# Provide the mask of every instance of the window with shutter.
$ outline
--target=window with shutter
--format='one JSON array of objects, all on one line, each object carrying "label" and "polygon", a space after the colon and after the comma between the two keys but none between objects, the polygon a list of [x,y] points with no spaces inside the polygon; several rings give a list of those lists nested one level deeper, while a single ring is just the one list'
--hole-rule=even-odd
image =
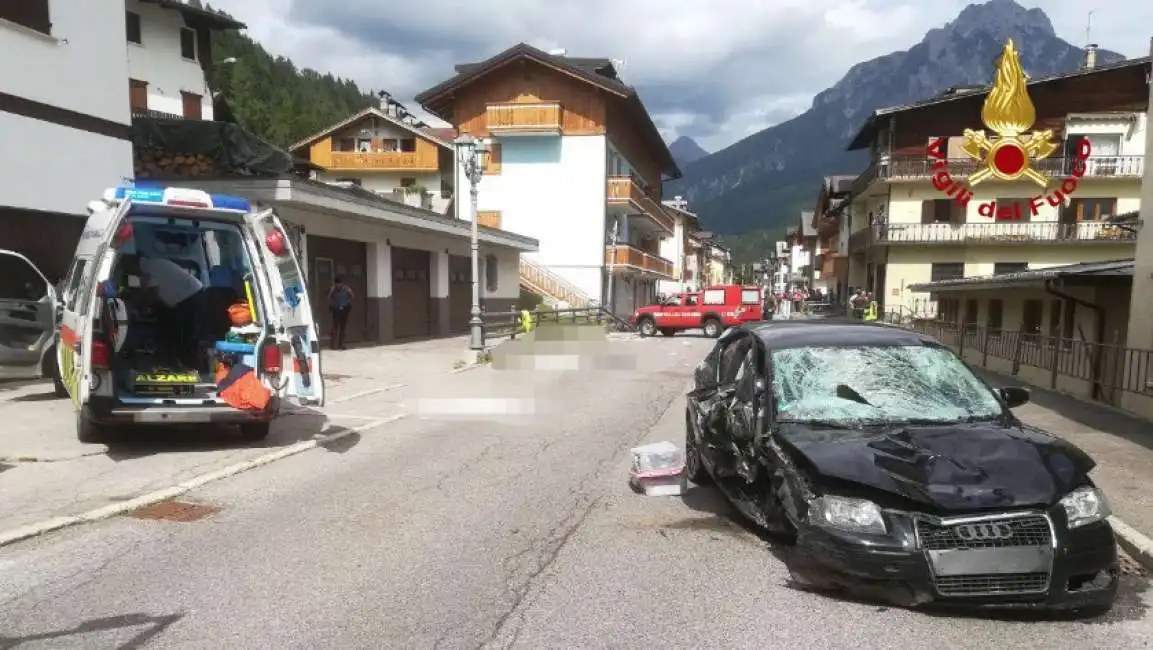
[{"label": "window with shutter", "polygon": [[44,34],[51,34],[49,0],[6,0],[0,3],[0,18]]},{"label": "window with shutter", "polygon": [[148,83],[141,80],[129,79],[130,93],[130,110],[134,113],[140,113],[148,110],[147,93]]},{"label": "window with shutter", "polygon": [[934,282],[951,279],[964,278],[964,263],[932,263],[930,280]]}]

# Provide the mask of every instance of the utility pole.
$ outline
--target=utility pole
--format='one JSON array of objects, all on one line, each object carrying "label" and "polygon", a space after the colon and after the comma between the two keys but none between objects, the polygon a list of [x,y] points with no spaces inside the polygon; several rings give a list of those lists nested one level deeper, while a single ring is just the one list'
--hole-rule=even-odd
[{"label": "utility pole", "polygon": [[614,283],[614,273],[617,241],[619,230],[619,217],[614,216],[612,228],[607,238],[608,244],[612,247],[607,268],[608,276],[607,281],[606,302],[610,313],[615,314]]}]

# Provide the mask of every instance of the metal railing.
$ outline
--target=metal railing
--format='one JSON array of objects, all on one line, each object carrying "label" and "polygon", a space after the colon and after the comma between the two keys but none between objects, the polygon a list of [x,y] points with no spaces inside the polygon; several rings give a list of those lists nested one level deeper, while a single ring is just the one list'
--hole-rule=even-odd
[{"label": "metal railing", "polygon": [[970,243],[993,244],[1014,244],[1023,242],[1086,243],[1119,242],[1134,242],[1136,237],[1135,230],[1104,222],[1088,221],[1073,223],[1064,223],[1053,221],[1014,221],[1010,222],[964,223],[931,223],[927,224],[903,223],[873,224],[850,235],[850,246],[855,249],[881,244],[905,243],[912,244],[961,244]]},{"label": "metal railing", "polygon": [[[892,156],[886,159],[875,160],[852,184],[852,193],[857,194],[875,180],[906,180],[929,179],[939,171],[931,166],[937,161],[925,155],[905,156]],[[1090,156],[1085,162],[1084,177],[1102,177],[1141,178],[1143,173],[1144,156]],[[1053,177],[1071,176],[1079,158],[1053,157],[1034,162],[1033,168],[1043,174]],[[985,166],[985,162],[967,158],[947,159],[949,174],[955,178],[967,177]]]},{"label": "metal railing", "polygon": [[[1027,382],[1038,385],[1047,384],[1048,388],[1084,394],[1089,398],[1115,405],[1120,405],[1120,394],[1124,392],[1153,397],[1153,351],[1123,347],[1117,333],[1109,344],[1045,335],[1038,333],[1003,330],[975,325],[960,325],[948,322],[916,319],[900,319],[898,324],[929,335],[955,351],[966,361],[995,371],[1022,376]],[[1070,386],[1070,379],[1082,382],[1081,386]]]},{"label": "metal railing", "polygon": [[591,298],[574,284],[548,269],[521,256],[519,264],[520,282],[532,292],[566,303],[575,308],[584,308],[590,306]]},{"label": "metal railing", "polygon": [[[634,329],[630,323],[602,307],[584,307],[567,309],[535,309],[530,312],[534,329],[543,324],[550,324],[580,326],[600,326],[609,331],[628,332]],[[485,312],[483,315],[486,337],[508,337],[513,339],[526,333],[522,323],[522,314],[519,310],[507,312]]]}]

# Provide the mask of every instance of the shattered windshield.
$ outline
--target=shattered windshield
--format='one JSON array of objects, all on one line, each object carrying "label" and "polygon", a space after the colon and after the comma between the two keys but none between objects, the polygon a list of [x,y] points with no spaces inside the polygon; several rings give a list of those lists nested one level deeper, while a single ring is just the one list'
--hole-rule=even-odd
[{"label": "shattered windshield", "polygon": [[913,346],[871,346],[867,347],[819,347],[784,349],[772,352],[773,386],[778,420],[797,421],[851,421],[954,422],[996,418],[1002,414],[1001,405],[990,390],[950,351],[935,347]]}]

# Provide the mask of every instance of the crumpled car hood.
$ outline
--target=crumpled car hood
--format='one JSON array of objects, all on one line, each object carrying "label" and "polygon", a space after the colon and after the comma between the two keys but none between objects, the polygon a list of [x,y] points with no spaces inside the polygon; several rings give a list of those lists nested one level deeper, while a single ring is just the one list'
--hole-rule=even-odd
[{"label": "crumpled car hood", "polygon": [[1082,484],[1095,463],[1086,453],[1066,441],[1026,428],[989,423],[929,426],[901,426],[886,430],[848,430],[783,423],[776,434],[779,440],[809,463],[820,476],[883,491],[944,512],[955,512],[1053,505],[1066,494]]}]

